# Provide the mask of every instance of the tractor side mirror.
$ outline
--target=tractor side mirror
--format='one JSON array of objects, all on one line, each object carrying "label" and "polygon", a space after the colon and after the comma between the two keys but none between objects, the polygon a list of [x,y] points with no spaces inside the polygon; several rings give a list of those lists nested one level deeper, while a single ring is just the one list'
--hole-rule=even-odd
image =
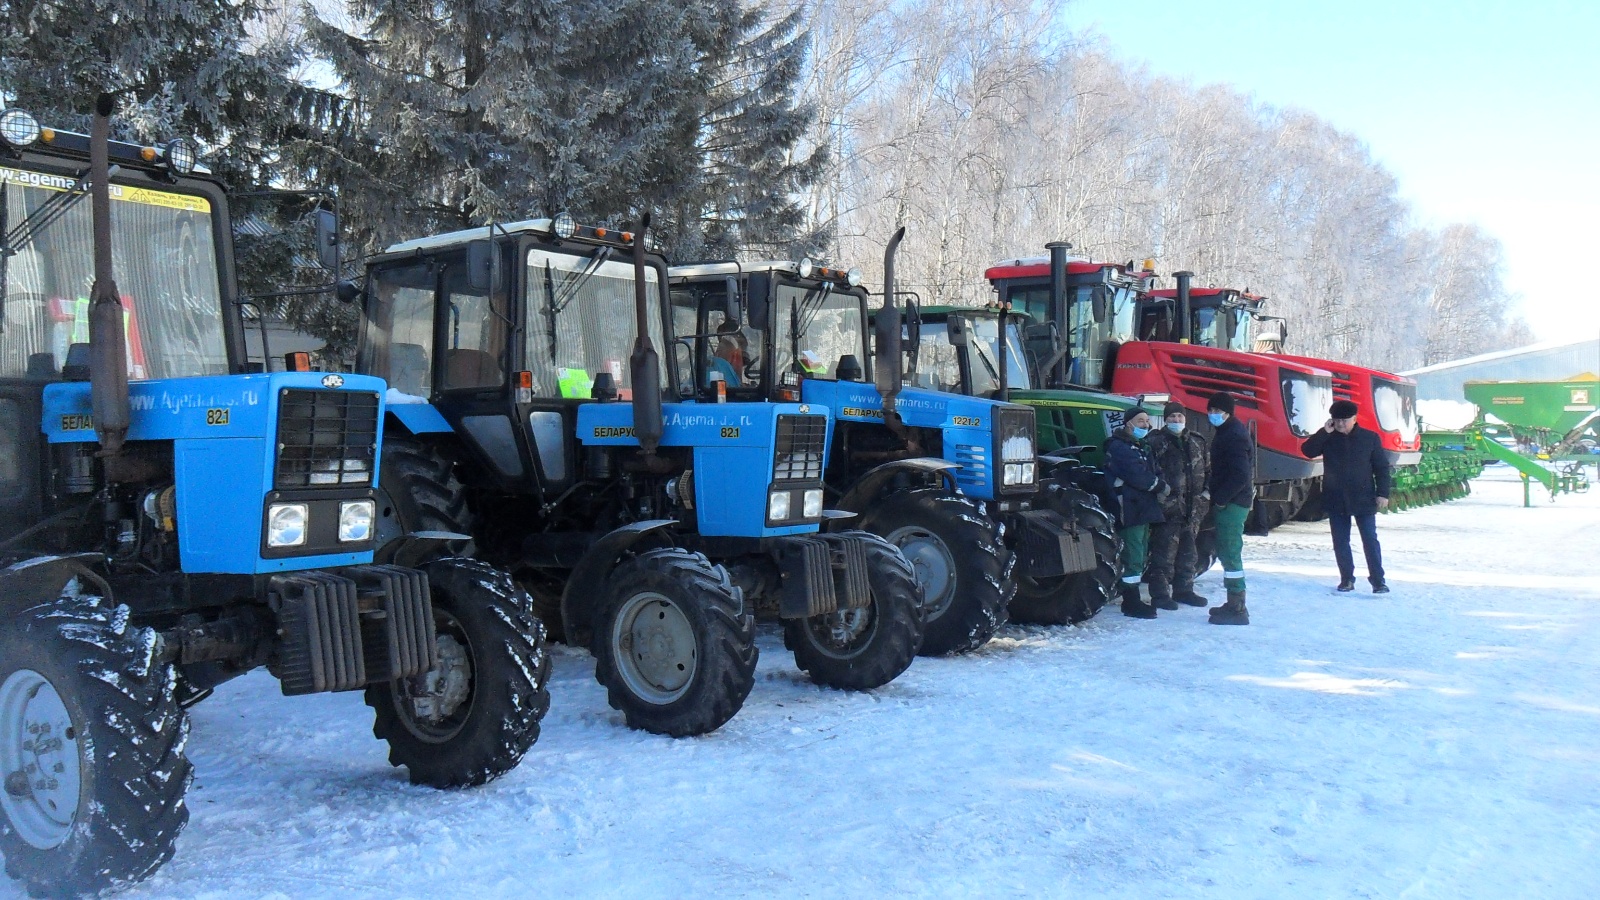
[{"label": "tractor side mirror", "polygon": [[331,210],[320,207],[314,210],[315,237],[318,261],[320,266],[327,271],[337,274],[340,268],[339,247],[339,224],[337,214]]},{"label": "tractor side mirror", "polygon": [[949,343],[954,347],[965,347],[970,343],[969,322],[964,316],[950,315],[946,321],[946,333]]},{"label": "tractor side mirror", "polygon": [[723,299],[723,308],[725,320],[743,324],[742,311],[740,302],[739,283],[736,277],[730,276],[725,279],[725,291]]},{"label": "tractor side mirror", "polygon": [[494,241],[484,239],[469,241],[467,248],[468,285],[474,290],[489,291],[492,285],[495,252]]},{"label": "tractor side mirror", "polygon": [[907,301],[905,315],[906,352],[913,354],[917,353],[920,346],[922,319],[920,311],[920,303],[914,299]]},{"label": "tractor side mirror", "polygon": [[360,284],[353,280],[345,279],[337,282],[335,286],[335,296],[341,302],[349,304],[357,302],[362,296],[364,292]]},{"label": "tractor side mirror", "polygon": [[1093,319],[1097,324],[1105,322],[1107,314],[1106,297],[1106,290],[1102,287],[1098,287],[1093,290],[1091,299]]},{"label": "tractor side mirror", "polygon": [[768,312],[771,290],[771,275],[765,272],[749,273],[745,280],[745,289],[744,302],[747,309],[748,321],[753,327],[764,328],[770,327],[773,323],[769,321]]}]

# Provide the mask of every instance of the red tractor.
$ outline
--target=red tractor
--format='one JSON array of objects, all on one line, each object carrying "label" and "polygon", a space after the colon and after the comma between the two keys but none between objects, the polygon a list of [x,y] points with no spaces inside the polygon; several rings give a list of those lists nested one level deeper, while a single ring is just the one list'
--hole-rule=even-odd
[{"label": "red tractor", "polygon": [[[1263,313],[1266,297],[1230,288],[1194,288],[1189,291],[1190,325],[1188,339],[1196,345],[1219,346],[1271,354],[1275,358],[1330,371],[1334,398],[1354,401],[1359,407],[1358,424],[1378,434],[1392,465],[1398,468],[1416,466],[1422,458],[1422,434],[1416,406],[1416,381],[1393,373],[1338,361],[1282,353],[1288,332],[1286,320]],[[1141,320],[1170,330],[1177,292],[1173,290],[1153,290],[1141,309]],[[1313,521],[1322,518],[1319,480],[1309,484],[1305,502],[1292,514],[1300,520]],[[1276,329],[1256,331],[1256,321],[1274,322]]]},{"label": "red tractor", "polygon": [[[998,292],[1000,302],[1042,324],[1028,328],[1029,355],[1040,360],[1047,387],[1085,386],[1143,398],[1166,395],[1187,407],[1191,425],[1206,434],[1211,430],[1205,416],[1208,398],[1220,390],[1234,395],[1238,417],[1248,425],[1257,442],[1256,465],[1257,499],[1250,531],[1262,534],[1289,519],[1307,499],[1323,465],[1300,454],[1299,444],[1323,424],[1334,395],[1329,371],[1284,357],[1268,358],[1214,337],[1200,344],[1174,332],[1170,310],[1183,309],[1182,320],[1195,316],[1187,272],[1177,273],[1178,286],[1169,304],[1151,286],[1155,273],[1127,265],[1066,259],[1067,244],[1051,244],[1051,256],[1009,260],[988,269],[985,275]],[[1047,355],[1034,348],[1060,348]]]}]

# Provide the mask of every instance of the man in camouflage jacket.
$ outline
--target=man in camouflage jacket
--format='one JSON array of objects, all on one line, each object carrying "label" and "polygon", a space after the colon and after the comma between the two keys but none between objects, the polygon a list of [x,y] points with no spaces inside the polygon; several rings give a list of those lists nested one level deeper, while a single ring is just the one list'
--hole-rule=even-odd
[{"label": "man in camouflage jacket", "polygon": [[1149,559],[1146,576],[1152,601],[1158,608],[1177,610],[1179,602],[1194,606],[1205,606],[1207,601],[1195,593],[1194,586],[1197,565],[1196,538],[1209,510],[1209,444],[1203,437],[1188,429],[1184,407],[1175,401],[1167,403],[1164,409],[1164,426],[1151,433],[1148,442],[1163,479],[1172,489],[1163,502],[1165,522],[1152,526]]}]

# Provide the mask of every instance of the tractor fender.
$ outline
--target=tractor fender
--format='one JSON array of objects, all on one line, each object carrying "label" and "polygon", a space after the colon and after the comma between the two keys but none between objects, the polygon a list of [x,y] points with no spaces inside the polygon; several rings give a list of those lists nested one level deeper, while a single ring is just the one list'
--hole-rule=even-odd
[{"label": "tractor fender", "polygon": [[439,410],[431,404],[425,403],[408,402],[406,403],[389,403],[386,408],[388,418],[395,420],[412,435],[451,433],[455,431]]},{"label": "tractor fender", "polygon": [[590,548],[569,573],[561,600],[562,625],[568,645],[588,647],[592,636],[594,612],[604,594],[598,590],[629,548],[642,539],[679,523],[671,518],[637,522],[619,527],[603,536]]},{"label": "tractor fender", "polygon": [[1038,475],[1041,480],[1049,475],[1062,466],[1073,465],[1081,465],[1080,454],[1094,448],[1087,445],[1063,447],[1052,453],[1039,455],[1037,459],[1040,469]]},{"label": "tractor fender", "polygon": [[887,493],[896,476],[907,474],[926,480],[933,477],[939,478],[950,492],[959,493],[953,473],[960,465],[939,458],[921,457],[888,462],[875,467],[864,474],[840,499],[834,506],[840,509],[855,512],[864,512],[870,504]]},{"label": "tractor fender", "polygon": [[37,557],[20,561],[0,571],[0,603],[10,613],[32,605],[55,600],[70,580],[76,577],[88,583],[85,592],[94,592],[111,601],[110,585],[90,567],[104,562],[104,556],[94,553],[79,553],[69,555]]}]

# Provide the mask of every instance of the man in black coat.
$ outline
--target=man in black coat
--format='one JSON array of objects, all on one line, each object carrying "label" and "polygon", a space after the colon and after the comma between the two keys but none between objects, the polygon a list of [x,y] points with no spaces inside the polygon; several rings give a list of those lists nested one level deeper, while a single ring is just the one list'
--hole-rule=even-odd
[{"label": "man in black coat", "polygon": [[1106,448],[1105,475],[1113,486],[1116,500],[1115,514],[1123,543],[1122,596],[1121,611],[1128,616],[1138,618],[1156,618],[1156,607],[1141,597],[1141,584],[1146,567],[1150,525],[1163,522],[1162,501],[1171,492],[1160,476],[1145,440],[1152,431],[1151,418],[1140,409],[1110,436]]},{"label": "man in black coat", "polygon": [[1323,506],[1329,517],[1335,554],[1340,574],[1339,592],[1354,590],[1354,565],[1350,543],[1351,521],[1353,517],[1360,532],[1370,582],[1374,593],[1388,593],[1376,529],[1376,514],[1388,506],[1391,487],[1390,463],[1377,433],[1361,428],[1356,422],[1358,406],[1349,400],[1340,400],[1331,405],[1329,420],[1322,429],[1302,443],[1302,452],[1309,458],[1322,457],[1324,462],[1322,481]]},{"label": "man in black coat", "polygon": [[1246,426],[1234,417],[1235,401],[1229,392],[1218,392],[1208,400],[1208,420],[1214,429],[1210,452],[1211,463],[1210,490],[1216,536],[1216,548],[1223,570],[1227,599],[1224,605],[1209,609],[1209,620],[1215,624],[1247,625],[1249,621],[1246,603],[1246,585],[1242,559],[1244,524],[1254,503],[1254,442]]},{"label": "man in black coat", "polygon": [[1179,603],[1203,607],[1208,602],[1193,591],[1197,565],[1196,538],[1210,508],[1209,477],[1209,441],[1188,426],[1186,409],[1178,401],[1168,401],[1163,410],[1163,426],[1152,431],[1146,440],[1161,471],[1161,477],[1171,489],[1163,505],[1164,522],[1152,526],[1150,537],[1150,561],[1146,573],[1151,602],[1159,609],[1177,610]]}]

